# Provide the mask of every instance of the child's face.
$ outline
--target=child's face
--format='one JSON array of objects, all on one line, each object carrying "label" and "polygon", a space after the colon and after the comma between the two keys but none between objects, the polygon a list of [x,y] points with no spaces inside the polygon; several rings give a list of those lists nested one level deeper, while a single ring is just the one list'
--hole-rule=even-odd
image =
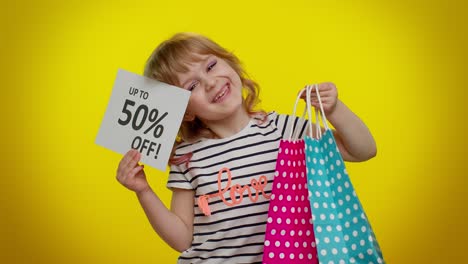
[{"label": "child's face", "polygon": [[188,64],[188,72],[177,75],[180,86],[185,89],[191,91],[187,112],[194,115],[207,124],[211,121],[219,121],[225,119],[243,109],[242,102],[242,83],[240,77],[226,61],[213,55],[201,55],[201,60]]}]

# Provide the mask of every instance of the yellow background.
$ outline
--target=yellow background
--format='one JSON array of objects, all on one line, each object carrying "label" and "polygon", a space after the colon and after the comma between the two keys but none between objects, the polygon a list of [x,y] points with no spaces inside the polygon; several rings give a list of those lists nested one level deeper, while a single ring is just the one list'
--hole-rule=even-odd
[{"label": "yellow background", "polygon": [[[95,145],[94,141],[105,111],[118,67],[141,74],[145,60],[158,43],[179,31],[192,31],[207,35],[240,57],[251,76],[261,84],[262,108],[290,113],[296,92],[307,83],[333,81],[337,85],[340,98],[364,120],[373,133],[378,144],[378,157],[364,163],[347,164],[354,185],[368,215],[388,263],[465,263],[468,245],[467,211],[466,104],[468,27],[466,3],[456,0],[440,1],[404,0],[382,1],[167,1],[50,1],[3,1],[1,5],[1,136],[2,140],[0,177],[0,263],[175,263],[178,254],[163,243],[152,230],[134,195],[115,180],[115,171],[120,155]],[[146,173],[154,189],[167,204],[171,196],[165,187],[167,174],[149,168]]]}]

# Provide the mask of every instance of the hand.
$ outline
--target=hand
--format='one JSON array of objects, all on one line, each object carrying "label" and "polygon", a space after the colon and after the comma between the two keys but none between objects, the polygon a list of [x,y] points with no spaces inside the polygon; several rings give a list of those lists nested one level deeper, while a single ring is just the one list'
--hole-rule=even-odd
[{"label": "hand", "polygon": [[[322,83],[318,84],[319,93],[324,110],[326,115],[328,115],[332,113],[335,109],[338,101],[338,94],[336,86],[333,83],[329,82],[325,82],[327,83]],[[317,97],[316,89],[315,89],[314,85],[312,85],[311,96],[311,103],[313,107],[320,109],[319,103]],[[301,98],[305,100],[306,98],[306,93],[304,92],[301,96]]]},{"label": "hand", "polygon": [[133,149],[126,153],[120,162],[117,170],[117,174],[116,178],[122,185],[136,193],[151,189],[146,179],[145,173],[143,169],[145,167],[142,165],[138,165],[141,155],[137,150]]}]

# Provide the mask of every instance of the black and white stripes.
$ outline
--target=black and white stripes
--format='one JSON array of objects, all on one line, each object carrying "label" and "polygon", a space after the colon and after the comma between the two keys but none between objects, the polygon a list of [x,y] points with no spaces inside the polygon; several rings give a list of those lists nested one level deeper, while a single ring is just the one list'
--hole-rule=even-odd
[{"label": "black and white stripes", "polygon": [[[305,132],[307,125],[300,118],[272,113],[268,115],[267,121],[259,125],[254,118],[242,131],[233,136],[221,139],[203,139],[197,142],[189,144],[181,144],[176,151],[177,156],[192,152],[193,156],[188,165],[172,166],[167,186],[171,188],[193,189],[195,193],[195,199],[205,195],[213,195],[208,201],[211,212],[211,216],[205,216],[195,202],[194,215],[194,230],[192,247],[180,255],[179,263],[260,263],[262,259],[265,227],[267,216],[269,201],[268,197],[271,192],[271,186],[275,169],[277,153],[280,139],[284,138],[290,128],[290,122],[294,121],[302,136]],[[259,183],[262,176],[267,178],[264,185]]]}]

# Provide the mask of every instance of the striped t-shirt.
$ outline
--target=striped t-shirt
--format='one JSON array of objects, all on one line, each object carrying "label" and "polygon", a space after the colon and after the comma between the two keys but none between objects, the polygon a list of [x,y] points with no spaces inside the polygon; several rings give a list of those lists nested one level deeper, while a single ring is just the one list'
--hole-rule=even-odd
[{"label": "striped t-shirt", "polygon": [[[295,123],[300,132],[300,138],[305,133],[306,125],[300,118],[282,115],[271,112],[265,122],[259,125],[256,119],[251,119],[248,125],[237,134],[223,139],[203,139],[191,144],[183,143],[176,148],[176,157],[192,151],[193,155],[188,165],[184,164],[176,166],[172,164],[167,187],[172,188],[191,189],[195,190],[194,223],[193,241],[190,248],[180,254],[178,263],[261,263],[271,187],[274,175],[278,148],[280,140],[289,136],[291,121]],[[211,215],[205,215],[199,207],[197,203],[198,198],[212,195],[208,200]]]}]

